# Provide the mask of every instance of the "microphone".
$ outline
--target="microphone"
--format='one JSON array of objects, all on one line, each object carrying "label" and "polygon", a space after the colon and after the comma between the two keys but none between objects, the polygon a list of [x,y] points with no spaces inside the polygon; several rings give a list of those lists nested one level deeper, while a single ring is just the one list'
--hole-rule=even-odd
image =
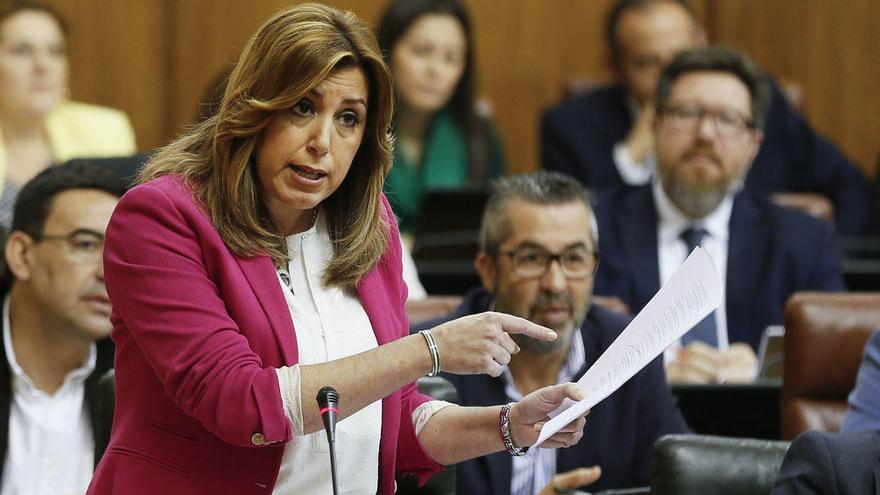
[{"label": "microphone", "polygon": [[329,447],[331,466],[332,485],[334,495],[339,495],[337,476],[337,471],[335,447],[335,430],[338,411],[338,407],[339,395],[335,389],[328,386],[324,386],[319,391],[316,398],[327,436]]}]

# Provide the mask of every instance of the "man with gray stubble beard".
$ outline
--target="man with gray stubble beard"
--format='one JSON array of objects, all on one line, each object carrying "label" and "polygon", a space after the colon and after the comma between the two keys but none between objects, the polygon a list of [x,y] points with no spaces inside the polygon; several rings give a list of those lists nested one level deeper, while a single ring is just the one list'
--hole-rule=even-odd
[{"label": "man with gray stubble beard", "polygon": [[[578,380],[623,330],[629,318],[592,303],[593,276],[598,262],[596,227],[590,203],[582,186],[573,179],[557,173],[540,172],[502,178],[494,183],[482,221],[479,254],[474,262],[483,286],[468,293],[457,311],[441,320],[422,324],[418,329],[430,327],[451,318],[491,310],[520,316],[555,330],[559,336],[552,344],[525,338],[513,338],[522,350],[514,355],[500,378],[445,376],[457,387],[461,405],[470,406],[507,403],[545,385]],[[532,449],[523,457],[512,457],[502,452],[456,465],[457,493],[550,494],[591,483],[591,490],[647,485],[649,481],[651,444],[663,434],[684,432],[688,429],[666,384],[661,359],[657,359],[590,411],[582,442],[565,450]]]}]

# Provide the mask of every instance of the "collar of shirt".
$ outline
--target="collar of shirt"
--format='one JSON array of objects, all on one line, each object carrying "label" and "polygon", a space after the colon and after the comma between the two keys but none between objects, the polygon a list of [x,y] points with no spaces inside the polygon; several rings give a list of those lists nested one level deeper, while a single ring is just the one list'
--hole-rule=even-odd
[{"label": "collar of shirt", "polygon": [[[3,339],[5,350],[6,358],[15,380],[18,385],[22,386],[31,391],[38,390],[28,375],[26,374],[17,361],[11,338],[11,326],[9,316],[10,297],[8,296],[4,299],[2,311]],[[56,393],[68,389],[72,386],[81,385],[94,370],[96,365],[96,359],[97,355],[96,344],[92,343],[90,347],[90,353],[83,365],[70,371],[65,377],[63,385]]]},{"label": "collar of shirt", "polygon": [[[570,338],[570,345],[568,353],[559,373],[557,384],[573,381],[574,377],[582,370],[586,363],[585,351],[580,328],[576,327],[572,332]],[[509,369],[509,366],[505,366],[501,376],[505,383],[505,393],[509,399],[516,401],[522,400],[523,396],[516,387]]]},{"label": "collar of shirt", "polygon": [[704,218],[694,221],[690,219],[676,207],[663,189],[659,180],[654,180],[652,184],[652,191],[658,217],[658,240],[660,244],[666,244],[678,240],[682,231],[691,225],[696,225],[706,229],[709,236],[723,244],[727,243],[729,231],[729,223],[732,209],[733,195],[729,193],[714,211]]},{"label": "collar of shirt", "polygon": [[[510,495],[531,495],[551,482],[556,471],[556,449],[531,449],[525,456],[512,458],[512,469],[510,485]],[[559,373],[557,384],[572,381],[586,364],[586,356],[580,327],[575,327],[570,336],[571,341],[568,353]],[[501,376],[505,383],[505,394],[510,400],[519,401],[523,396],[516,388],[509,366],[505,366]]]}]

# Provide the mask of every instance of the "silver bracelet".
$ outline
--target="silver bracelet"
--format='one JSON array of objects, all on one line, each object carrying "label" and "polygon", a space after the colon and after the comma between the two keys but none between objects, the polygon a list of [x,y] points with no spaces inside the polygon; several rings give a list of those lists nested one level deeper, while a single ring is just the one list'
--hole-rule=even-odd
[{"label": "silver bracelet", "polygon": [[500,417],[500,434],[506,451],[513,456],[523,456],[528,452],[529,448],[528,446],[520,448],[515,445],[511,436],[509,415],[512,407],[515,403],[509,403],[501,406]]},{"label": "silver bracelet", "polygon": [[431,372],[429,372],[427,376],[436,376],[441,371],[440,362],[440,357],[438,348],[431,332],[431,330],[422,330],[418,332],[424,337],[431,354],[433,366]]}]

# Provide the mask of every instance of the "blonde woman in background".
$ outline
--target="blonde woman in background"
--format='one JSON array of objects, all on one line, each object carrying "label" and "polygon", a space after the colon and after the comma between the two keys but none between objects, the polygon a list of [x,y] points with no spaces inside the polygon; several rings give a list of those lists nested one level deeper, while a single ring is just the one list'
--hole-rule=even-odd
[{"label": "blonde woman in background", "polygon": [[66,23],[53,9],[37,3],[19,2],[13,6],[0,9],[0,225],[9,228],[14,201],[21,186],[50,165],[62,163],[72,158],[129,155],[136,152],[134,133],[126,115],[116,110],[67,100],[68,84],[67,33]]}]

